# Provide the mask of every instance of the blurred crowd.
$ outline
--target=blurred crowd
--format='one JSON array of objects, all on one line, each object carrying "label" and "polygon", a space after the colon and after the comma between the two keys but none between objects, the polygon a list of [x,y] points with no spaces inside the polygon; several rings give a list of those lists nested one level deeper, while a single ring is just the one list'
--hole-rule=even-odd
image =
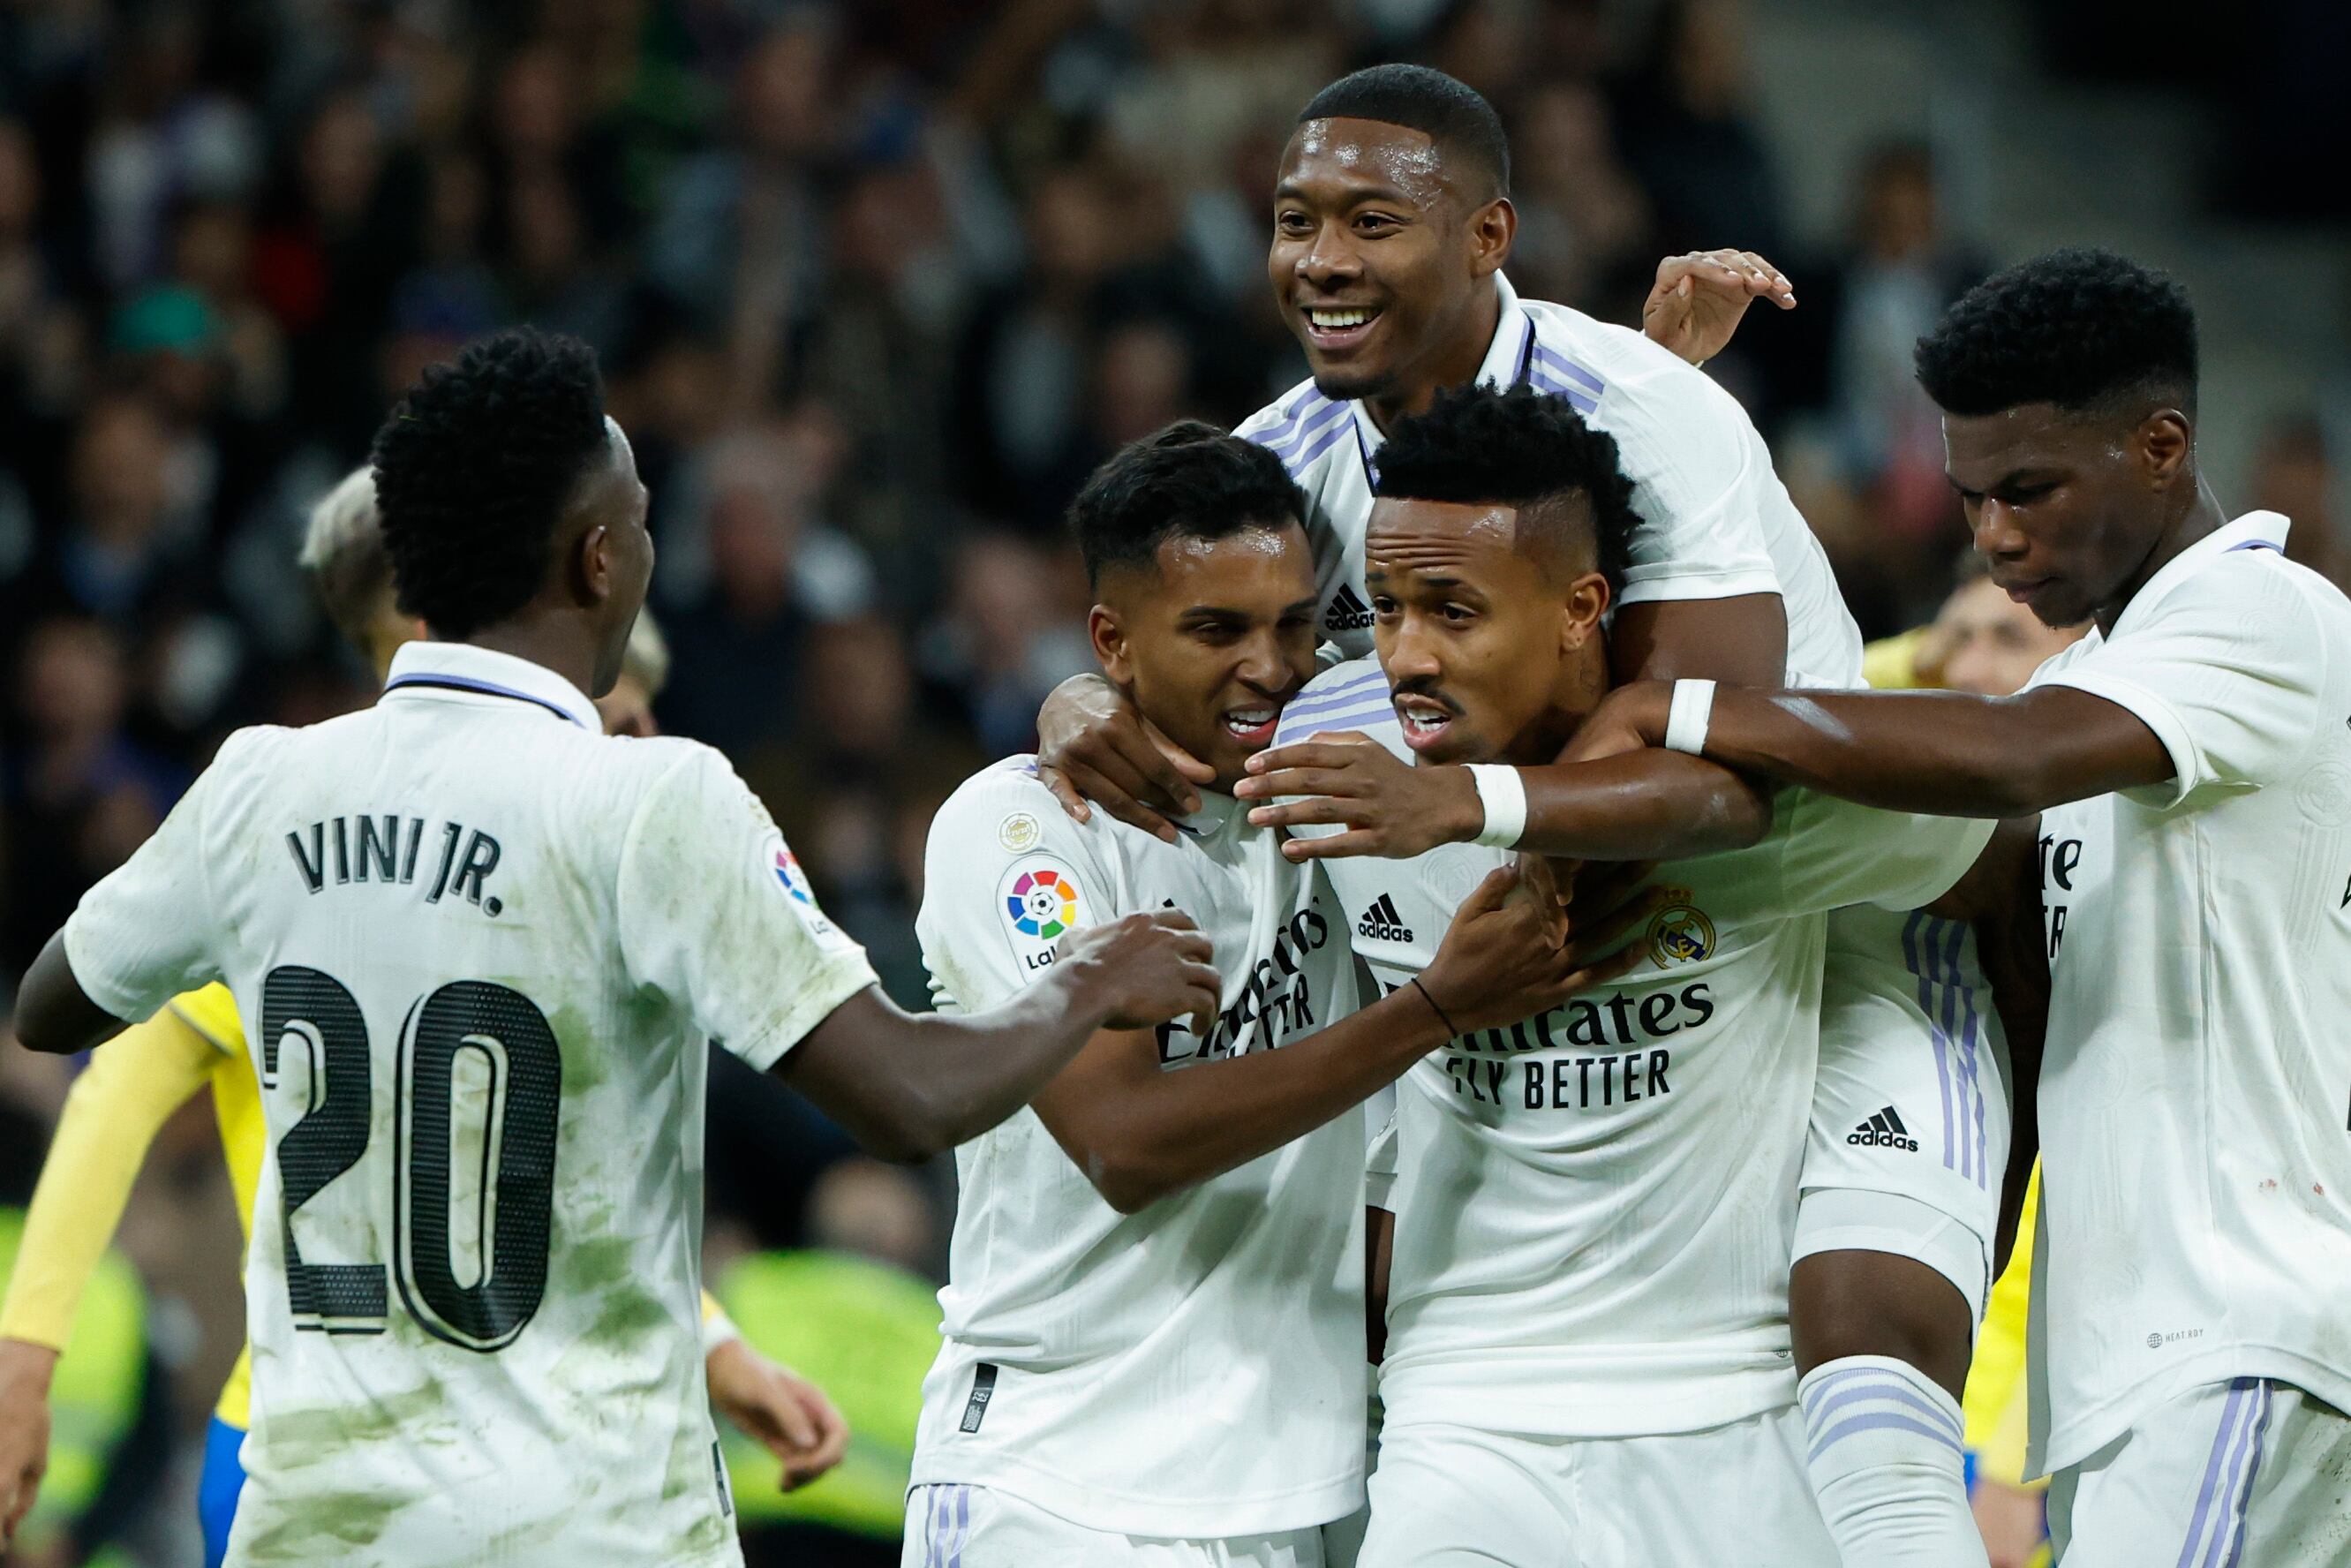
[{"label": "blurred crowd", "polygon": [[[365,670],[334,635],[294,563],[307,508],[364,455],[372,429],[417,370],[496,325],[527,319],[594,344],[649,486],[660,559],[653,602],[675,654],[660,724],[722,747],[774,810],[828,903],[910,1005],[925,988],[910,931],[925,831],[935,803],[980,761],[1027,747],[1043,693],[1085,664],[1083,580],[1058,518],[1087,470],[1119,444],[1184,414],[1235,422],[1303,374],[1263,274],[1270,174],[1298,107],[1334,75],[1374,58],[1424,59],[1486,91],[1513,137],[1520,291],[1631,323],[1660,255],[1728,244],[1763,252],[1798,281],[1799,311],[1754,322],[1714,371],[1755,411],[1872,635],[1932,618],[1963,544],[1909,344],[1985,262],[1950,220],[1929,149],[1886,144],[1855,167],[1842,241],[1800,254],[1750,96],[1750,17],[1726,0],[0,0],[0,972],[17,973],[88,883],[128,855],[231,727],[316,719],[370,699]],[[825,1244],[936,1270],[941,1196],[838,1175],[846,1143],[778,1088],[723,1071],[713,1100],[713,1225],[748,1245]],[[2328,455],[2314,423],[2278,428],[2250,499],[2294,513],[2299,541],[2327,539]],[[59,1087],[15,1052],[0,1073],[0,1202],[17,1201]],[[171,1227],[143,1238],[129,1241],[172,1297]],[[198,1183],[208,1156],[165,1143],[161,1182]]]}]

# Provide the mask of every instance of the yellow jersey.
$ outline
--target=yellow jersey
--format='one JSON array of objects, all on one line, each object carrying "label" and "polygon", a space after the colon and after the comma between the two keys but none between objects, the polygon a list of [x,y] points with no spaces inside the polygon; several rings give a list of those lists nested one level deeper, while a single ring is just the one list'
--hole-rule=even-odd
[{"label": "yellow jersey", "polygon": [[[235,1197],[242,1236],[249,1249],[256,1197],[266,1137],[258,1082],[234,998],[225,986],[216,983],[176,998],[167,1009],[207,1040],[220,1054],[209,1082],[221,1143]],[[249,1344],[241,1349],[215,1406],[214,1414],[223,1423],[242,1430],[249,1426],[251,1364]]]}]

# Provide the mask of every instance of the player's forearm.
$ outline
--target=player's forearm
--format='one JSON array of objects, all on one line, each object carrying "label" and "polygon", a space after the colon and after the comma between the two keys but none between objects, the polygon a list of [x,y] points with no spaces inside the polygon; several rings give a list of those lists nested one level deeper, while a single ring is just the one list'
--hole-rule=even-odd
[{"label": "player's forearm", "polygon": [[1449,1036],[1433,1008],[1410,988],[1383,998],[1316,1033],[1282,1046],[1171,1071],[1142,1062],[1109,1093],[1085,1084],[1066,1111],[1048,1118],[1070,1155],[1113,1207],[1129,1214],[1272,1152],[1329,1123],[1401,1075]]},{"label": "player's forearm", "polygon": [[1747,848],[1763,837],[1771,822],[1771,804],[1764,791],[1722,765],[1675,752],[1653,749],[1591,761],[1519,769],[1527,798],[1526,824],[1516,849],[1558,858],[1662,862]]},{"label": "player's forearm", "polygon": [[[2115,704],[2064,687],[2043,687],[2011,697],[1984,697],[1950,692],[1760,692],[1718,689],[1706,732],[1703,755],[1737,769],[1791,782],[1880,809],[1962,817],[2020,817],[2075,800],[2169,778],[2169,758],[2143,724]],[[1671,688],[1655,686],[1637,697],[1643,738],[1662,743]]]}]

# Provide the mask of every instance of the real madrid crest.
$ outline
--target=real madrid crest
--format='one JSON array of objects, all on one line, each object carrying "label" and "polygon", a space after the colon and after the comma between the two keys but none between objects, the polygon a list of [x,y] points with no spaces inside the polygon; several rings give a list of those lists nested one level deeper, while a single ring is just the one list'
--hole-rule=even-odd
[{"label": "real madrid crest", "polygon": [[1036,845],[1041,836],[1041,826],[1034,816],[1026,812],[1014,812],[1001,821],[998,832],[998,842],[1004,850],[1016,853],[1024,852]]},{"label": "real madrid crest", "polygon": [[1701,961],[1713,954],[1718,936],[1709,918],[1690,901],[1690,890],[1677,887],[1664,890],[1667,902],[1652,916],[1647,932],[1648,949],[1653,961],[1660,967]]}]

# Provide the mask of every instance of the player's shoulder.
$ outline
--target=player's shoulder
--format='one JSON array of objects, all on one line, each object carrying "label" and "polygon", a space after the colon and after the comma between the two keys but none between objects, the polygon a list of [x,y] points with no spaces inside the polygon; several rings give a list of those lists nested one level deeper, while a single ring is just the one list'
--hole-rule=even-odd
[{"label": "player's shoulder", "polygon": [[1153,836],[1117,821],[1098,809],[1082,823],[1071,819],[1041,777],[1035,756],[1019,753],[976,771],[954,790],[935,814],[929,833],[928,852],[935,865],[990,868],[1008,858],[1042,852],[1092,861],[1115,859],[1133,848],[1123,841],[1125,835],[1159,843]]},{"label": "player's shoulder", "polygon": [[1286,706],[1278,722],[1273,745],[1281,746],[1306,739],[1319,733],[1351,729],[1384,737],[1389,732],[1401,733],[1392,705],[1390,683],[1375,657],[1367,656],[1342,663],[1320,673]]},{"label": "player's shoulder", "polygon": [[1280,461],[1293,481],[1307,485],[1311,471],[1338,447],[1350,422],[1352,402],[1328,396],[1309,377],[1234,428],[1233,434],[1269,448]]},{"label": "player's shoulder", "polygon": [[1610,431],[1663,429],[1703,417],[1743,426],[1747,422],[1740,403],[1708,376],[1637,330],[1604,321],[1562,305],[1535,299],[1522,303],[1536,329],[1528,365],[1528,381],[1537,389],[1564,397],[1580,412]]}]

